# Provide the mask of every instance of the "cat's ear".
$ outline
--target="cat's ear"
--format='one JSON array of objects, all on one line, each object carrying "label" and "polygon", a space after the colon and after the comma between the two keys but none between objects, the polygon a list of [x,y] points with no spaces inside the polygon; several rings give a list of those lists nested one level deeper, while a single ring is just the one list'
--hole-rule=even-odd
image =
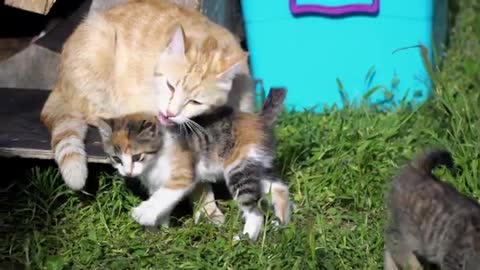
[{"label": "cat's ear", "polygon": [[104,119],[100,118],[97,123],[97,126],[102,139],[104,141],[109,138],[111,137],[114,123],[114,120],[112,119]]},{"label": "cat's ear", "polygon": [[227,59],[227,68],[222,72],[217,75],[217,79],[222,80],[233,80],[237,74],[248,74],[248,58],[249,54],[248,52],[244,52],[241,57],[238,58],[232,61],[232,60]]},{"label": "cat's ear", "polygon": [[175,26],[173,34],[166,48],[164,53],[165,53],[172,56],[185,56],[185,35],[183,27],[179,24]]}]

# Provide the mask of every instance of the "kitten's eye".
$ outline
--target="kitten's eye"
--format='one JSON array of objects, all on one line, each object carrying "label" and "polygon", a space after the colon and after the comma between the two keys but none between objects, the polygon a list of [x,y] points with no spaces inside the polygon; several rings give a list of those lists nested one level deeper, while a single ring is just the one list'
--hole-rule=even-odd
[{"label": "kitten's eye", "polygon": [[137,155],[133,155],[132,158],[132,162],[136,162],[141,161],[144,159],[145,155],[143,154],[135,154]]},{"label": "kitten's eye", "polygon": [[189,102],[194,105],[201,105],[202,103],[198,101],[194,100],[190,100]]},{"label": "kitten's eye", "polygon": [[172,86],[168,80],[167,82],[166,82],[169,89],[172,93],[176,90],[175,89],[173,85]]},{"label": "kitten's eye", "polygon": [[117,156],[113,156],[110,158],[112,158],[114,162],[121,164],[122,164],[122,160]]}]

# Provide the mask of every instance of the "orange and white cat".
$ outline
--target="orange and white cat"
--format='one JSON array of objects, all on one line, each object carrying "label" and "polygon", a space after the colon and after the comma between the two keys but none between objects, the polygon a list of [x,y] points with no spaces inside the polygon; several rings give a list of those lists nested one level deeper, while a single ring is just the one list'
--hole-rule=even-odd
[{"label": "orange and white cat", "polygon": [[[235,78],[241,76],[249,78],[248,53],[244,52],[235,38],[228,30],[210,21],[198,11],[192,10],[161,0],[132,0],[124,4],[112,8],[102,13],[91,14],[83,21],[65,43],[61,56],[60,73],[59,78],[41,113],[41,120],[50,130],[52,138],[51,142],[55,157],[65,183],[74,190],[81,190],[84,186],[88,175],[84,142],[88,125],[97,126],[99,118],[112,118],[141,111],[157,114],[161,123],[167,125],[186,122],[191,118],[217,107],[236,102],[235,108],[245,112],[252,112],[254,108],[254,87],[232,87]],[[232,101],[231,96],[241,97]]]}]

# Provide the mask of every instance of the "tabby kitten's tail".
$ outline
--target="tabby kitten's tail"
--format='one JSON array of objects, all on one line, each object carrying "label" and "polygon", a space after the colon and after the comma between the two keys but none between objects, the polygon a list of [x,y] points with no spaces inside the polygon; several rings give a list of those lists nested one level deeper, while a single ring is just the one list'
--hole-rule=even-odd
[{"label": "tabby kitten's tail", "polygon": [[412,162],[412,166],[424,173],[430,174],[433,169],[441,165],[443,165],[450,169],[454,173],[456,168],[452,157],[450,151],[443,149],[432,149],[420,155]]},{"label": "tabby kitten's tail", "polygon": [[67,186],[74,190],[81,190],[85,185],[88,173],[87,166],[87,160],[84,141],[88,127],[87,122],[69,107],[68,101],[64,100],[58,93],[54,91],[49,96],[41,113],[41,121],[47,126],[51,133],[51,144],[55,160],[59,167],[62,176]]},{"label": "tabby kitten's tail", "polygon": [[287,88],[271,88],[263,107],[261,114],[267,127],[271,129],[276,122],[278,117],[282,111],[284,106],[284,101],[286,97],[287,92]]}]

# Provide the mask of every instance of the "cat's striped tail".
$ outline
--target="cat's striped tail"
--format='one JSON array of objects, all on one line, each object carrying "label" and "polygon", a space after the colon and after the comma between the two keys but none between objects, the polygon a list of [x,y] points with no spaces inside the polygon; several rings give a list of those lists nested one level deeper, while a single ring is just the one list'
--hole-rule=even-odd
[{"label": "cat's striped tail", "polygon": [[85,185],[88,173],[87,166],[87,160],[84,140],[87,132],[88,126],[86,122],[80,114],[73,112],[73,108],[68,106],[69,102],[65,100],[55,91],[52,91],[43,108],[41,114],[41,120],[47,127],[51,134],[51,146],[54,153],[55,160],[59,167],[62,176],[67,186],[74,190],[81,190]]},{"label": "cat's striped tail", "polygon": [[444,149],[431,149],[421,154],[412,162],[412,166],[425,173],[430,174],[433,169],[439,166],[444,165],[454,173],[456,172],[456,167],[450,152]]}]

